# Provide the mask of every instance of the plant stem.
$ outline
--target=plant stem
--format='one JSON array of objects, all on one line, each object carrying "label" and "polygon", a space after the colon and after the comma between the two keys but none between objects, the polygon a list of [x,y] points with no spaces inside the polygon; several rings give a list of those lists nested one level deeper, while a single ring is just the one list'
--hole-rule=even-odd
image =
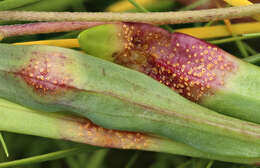
[{"label": "plant stem", "polygon": [[[249,56],[246,49],[245,48],[241,40],[240,39],[236,39],[235,42],[237,46],[237,48],[238,48],[240,52],[243,57],[247,57]],[[224,19],[224,22],[228,30],[232,35],[233,37],[237,37],[237,34],[233,32],[233,31],[231,23],[229,19]]]},{"label": "plant stem", "polygon": [[[245,58],[249,56],[249,55],[244,45],[241,40],[236,40],[235,42],[238,48],[239,49],[242,56],[243,57]],[[233,36],[236,37],[236,35]]]},{"label": "plant stem", "polygon": [[125,167],[126,168],[132,168],[134,164],[138,157],[139,157],[140,153],[139,151],[135,152],[134,154],[128,162]]},{"label": "plant stem", "polygon": [[254,50],[256,49],[254,49],[246,43],[244,42],[242,42],[244,46],[249,53],[253,55],[257,54],[257,51]]},{"label": "plant stem", "polygon": [[[249,56],[247,51],[244,45],[243,46],[243,42],[239,39],[238,38],[235,42],[237,46],[237,47],[240,51],[240,52],[243,57],[247,57]],[[228,30],[229,30],[233,37],[237,37],[237,36],[236,32],[235,34],[232,28],[232,26],[230,20],[226,19],[224,21],[226,25]]]},{"label": "plant stem", "polygon": [[2,132],[0,132],[0,141],[3,147],[5,153],[8,158],[9,156],[9,154],[8,149],[3,137]]},{"label": "plant stem", "polygon": [[[224,0],[225,2],[233,6],[244,6],[251,5],[254,3],[249,2],[251,1],[245,0]],[[260,15],[259,14],[252,17],[256,18],[255,19],[260,21]]]},{"label": "plant stem", "polygon": [[12,20],[35,21],[104,21],[108,22],[115,21],[138,22],[143,22],[155,24],[173,24],[182,23],[201,22],[205,22],[213,20],[222,20],[227,18],[231,19],[234,18],[238,18],[251,16],[260,13],[260,4],[257,4],[244,7],[235,7],[215,9],[211,9],[195,11],[168,12],[139,13],[122,13],[100,12],[83,12],[79,13],[75,12],[32,12],[4,11],[0,12],[0,19],[8,21]]},{"label": "plant stem", "polygon": [[210,21],[203,26],[208,27],[212,25],[215,21]]},{"label": "plant stem", "polygon": [[[97,25],[104,23],[102,24],[106,24],[109,22],[60,22],[62,23],[56,22],[44,22],[40,23],[35,23],[19,25],[5,26],[0,26],[0,40],[6,37],[22,35],[35,34],[46,33],[50,33],[60,31],[72,31],[78,29],[83,29],[91,27]],[[227,36],[231,35],[231,34],[226,28],[226,26],[218,25],[219,26],[204,27],[192,28],[176,29],[177,32],[180,32],[191,35],[198,38],[213,38]],[[233,33],[234,31],[237,35],[240,34],[244,34],[243,36],[247,36],[247,37],[251,36],[256,37],[260,35],[260,33],[255,33],[260,31],[260,22],[256,22],[254,23],[250,23],[234,24],[232,25]],[[64,46],[68,46],[69,45],[63,44]],[[250,34],[245,34],[246,33],[252,33]]]},{"label": "plant stem", "polygon": [[259,32],[257,33],[244,34],[243,36],[251,37],[252,36],[260,36],[260,33]]},{"label": "plant stem", "polygon": [[107,149],[101,149],[103,150],[98,150],[93,153],[90,158],[86,166],[86,168],[98,168],[102,167],[102,164],[109,150]]},{"label": "plant stem", "polygon": [[250,63],[255,64],[260,62],[260,54],[258,54],[248,57],[244,58],[243,60]]},{"label": "plant stem", "polygon": [[38,163],[46,161],[54,160],[59,159],[70,156],[78,154],[81,152],[84,152],[86,150],[85,148],[81,146],[82,147],[77,147],[69,149],[63,150],[56,152],[54,152],[42,155],[32,157],[18,160],[1,163],[0,164],[0,168],[13,167],[17,166],[21,166],[29,164]]},{"label": "plant stem", "polygon": [[215,44],[221,44],[231,42],[238,40],[250,39],[260,37],[260,33],[259,35],[251,36],[239,36],[227,38],[220,39],[218,40],[213,40],[209,41],[210,43]]},{"label": "plant stem", "polygon": [[[249,56],[247,51],[244,46],[241,40],[239,40],[239,39],[235,41],[236,45],[240,52],[243,57],[247,57]],[[225,19],[223,20],[225,24],[227,29],[231,34],[233,37],[237,37],[237,35],[233,30],[231,22],[229,19]],[[218,5],[216,6],[220,8],[222,7],[220,3],[217,1],[215,1],[215,4]]]},{"label": "plant stem", "polygon": [[214,162],[214,160],[211,160],[207,165],[207,167],[205,168],[211,168]]},{"label": "plant stem", "polygon": [[12,25],[0,26],[0,33],[2,38],[10,37],[12,36],[29,35],[45,33],[63,32],[77,30],[81,30],[89,28],[95,26],[103,24],[105,24],[105,22],[43,22],[41,23],[34,23],[28,24]]},{"label": "plant stem", "polygon": [[177,166],[177,168],[184,168],[191,164],[193,161],[192,159],[189,160]]},{"label": "plant stem", "polygon": [[193,3],[180,9],[182,11],[190,10],[195,8],[208,2],[210,0],[199,0],[197,1],[196,1]]}]

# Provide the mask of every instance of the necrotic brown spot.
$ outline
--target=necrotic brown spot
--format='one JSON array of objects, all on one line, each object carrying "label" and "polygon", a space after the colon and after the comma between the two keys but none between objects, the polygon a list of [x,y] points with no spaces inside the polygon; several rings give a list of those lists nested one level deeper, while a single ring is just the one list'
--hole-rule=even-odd
[{"label": "necrotic brown spot", "polygon": [[173,89],[185,97],[193,101],[198,101],[204,95],[214,94],[214,89],[225,86],[225,81],[230,74],[234,72],[237,67],[234,63],[234,58],[229,54],[213,45],[199,39],[180,33],[174,33],[172,34],[160,28],[146,24],[126,23],[122,27],[123,43],[124,41],[125,50],[116,56],[115,62],[139,71],[144,73]]}]

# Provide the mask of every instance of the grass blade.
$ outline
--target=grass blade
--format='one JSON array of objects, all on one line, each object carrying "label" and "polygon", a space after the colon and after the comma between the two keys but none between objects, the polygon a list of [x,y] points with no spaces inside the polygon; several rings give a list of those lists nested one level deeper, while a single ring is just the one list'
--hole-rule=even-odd
[{"label": "grass blade", "polygon": [[30,164],[43,162],[53,160],[59,159],[73,155],[75,155],[81,152],[84,152],[85,148],[81,147],[74,147],[76,148],[67,149],[59,151],[46,154],[32,157],[18,160],[8,162],[0,163],[0,168],[12,167],[16,166],[20,166]]},{"label": "grass blade", "polygon": [[9,154],[6,143],[5,142],[2,134],[0,131],[0,142],[1,142],[5,153],[8,158],[9,156]]}]

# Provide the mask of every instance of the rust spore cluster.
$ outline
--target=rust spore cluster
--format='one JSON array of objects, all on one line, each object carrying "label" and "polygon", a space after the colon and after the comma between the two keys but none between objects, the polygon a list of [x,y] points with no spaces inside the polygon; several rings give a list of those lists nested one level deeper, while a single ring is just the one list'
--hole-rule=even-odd
[{"label": "rust spore cluster", "polygon": [[160,28],[144,24],[134,23],[125,23],[121,25],[121,31],[118,36],[124,44],[124,47],[123,51],[114,55],[116,63],[126,66],[144,73],[173,89],[185,97],[193,101],[198,101],[205,95],[213,94],[213,90],[224,86],[227,78],[229,74],[234,73],[237,67],[233,62],[233,56],[215,46],[203,41],[181,33],[170,33]]},{"label": "rust spore cluster", "polygon": [[78,138],[82,139],[82,142],[90,144],[95,145],[106,147],[110,147],[126,149],[144,149],[150,145],[151,143],[151,138],[148,136],[142,133],[135,132],[123,131],[108,129],[99,126],[95,124],[86,118],[84,119],[81,118],[78,122],[76,129],[77,130],[70,128],[66,129],[70,132],[74,132],[69,135],[73,135],[76,137],[71,137],[72,139],[75,138],[79,139]]},{"label": "rust spore cluster", "polygon": [[70,88],[73,80],[73,78],[69,72],[67,70],[65,66],[66,62],[68,61],[66,55],[65,57],[62,53],[54,52],[46,53],[38,52],[34,51],[33,53],[32,51],[32,56],[27,64],[23,66],[19,72],[18,73],[21,78],[31,87],[38,93],[43,94],[41,95],[51,94],[51,95],[59,93],[66,90]]}]

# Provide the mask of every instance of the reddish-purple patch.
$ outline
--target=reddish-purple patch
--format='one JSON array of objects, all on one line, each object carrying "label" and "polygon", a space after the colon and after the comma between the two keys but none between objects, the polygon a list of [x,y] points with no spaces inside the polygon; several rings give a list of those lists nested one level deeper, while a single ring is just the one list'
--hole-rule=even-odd
[{"label": "reddish-purple patch", "polygon": [[115,62],[117,63],[142,72],[150,76],[173,89],[185,97],[193,101],[198,101],[204,95],[214,94],[214,89],[224,86],[225,80],[237,67],[234,62],[235,58],[226,52],[202,40],[180,33],[174,33],[172,34],[158,27],[145,24],[133,23],[126,23],[122,25],[122,32],[117,36],[121,37],[125,47],[123,51],[115,56]]},{"label": "reddish-purple patch", "polygon": [[42,95],[50,94],[52,95],[71,88],[71,84],[73,80],[71,76],[66,70],[66,62],[68,62],[67,57],[62,54],[63,53],[55,52],[45,52],[47,53],[40,52],[34,51],[36,52],[32,52],[32,56],[28,64],[27,64],[23,67],[21,69],[17,74],[31,87],[38,93]]}]

